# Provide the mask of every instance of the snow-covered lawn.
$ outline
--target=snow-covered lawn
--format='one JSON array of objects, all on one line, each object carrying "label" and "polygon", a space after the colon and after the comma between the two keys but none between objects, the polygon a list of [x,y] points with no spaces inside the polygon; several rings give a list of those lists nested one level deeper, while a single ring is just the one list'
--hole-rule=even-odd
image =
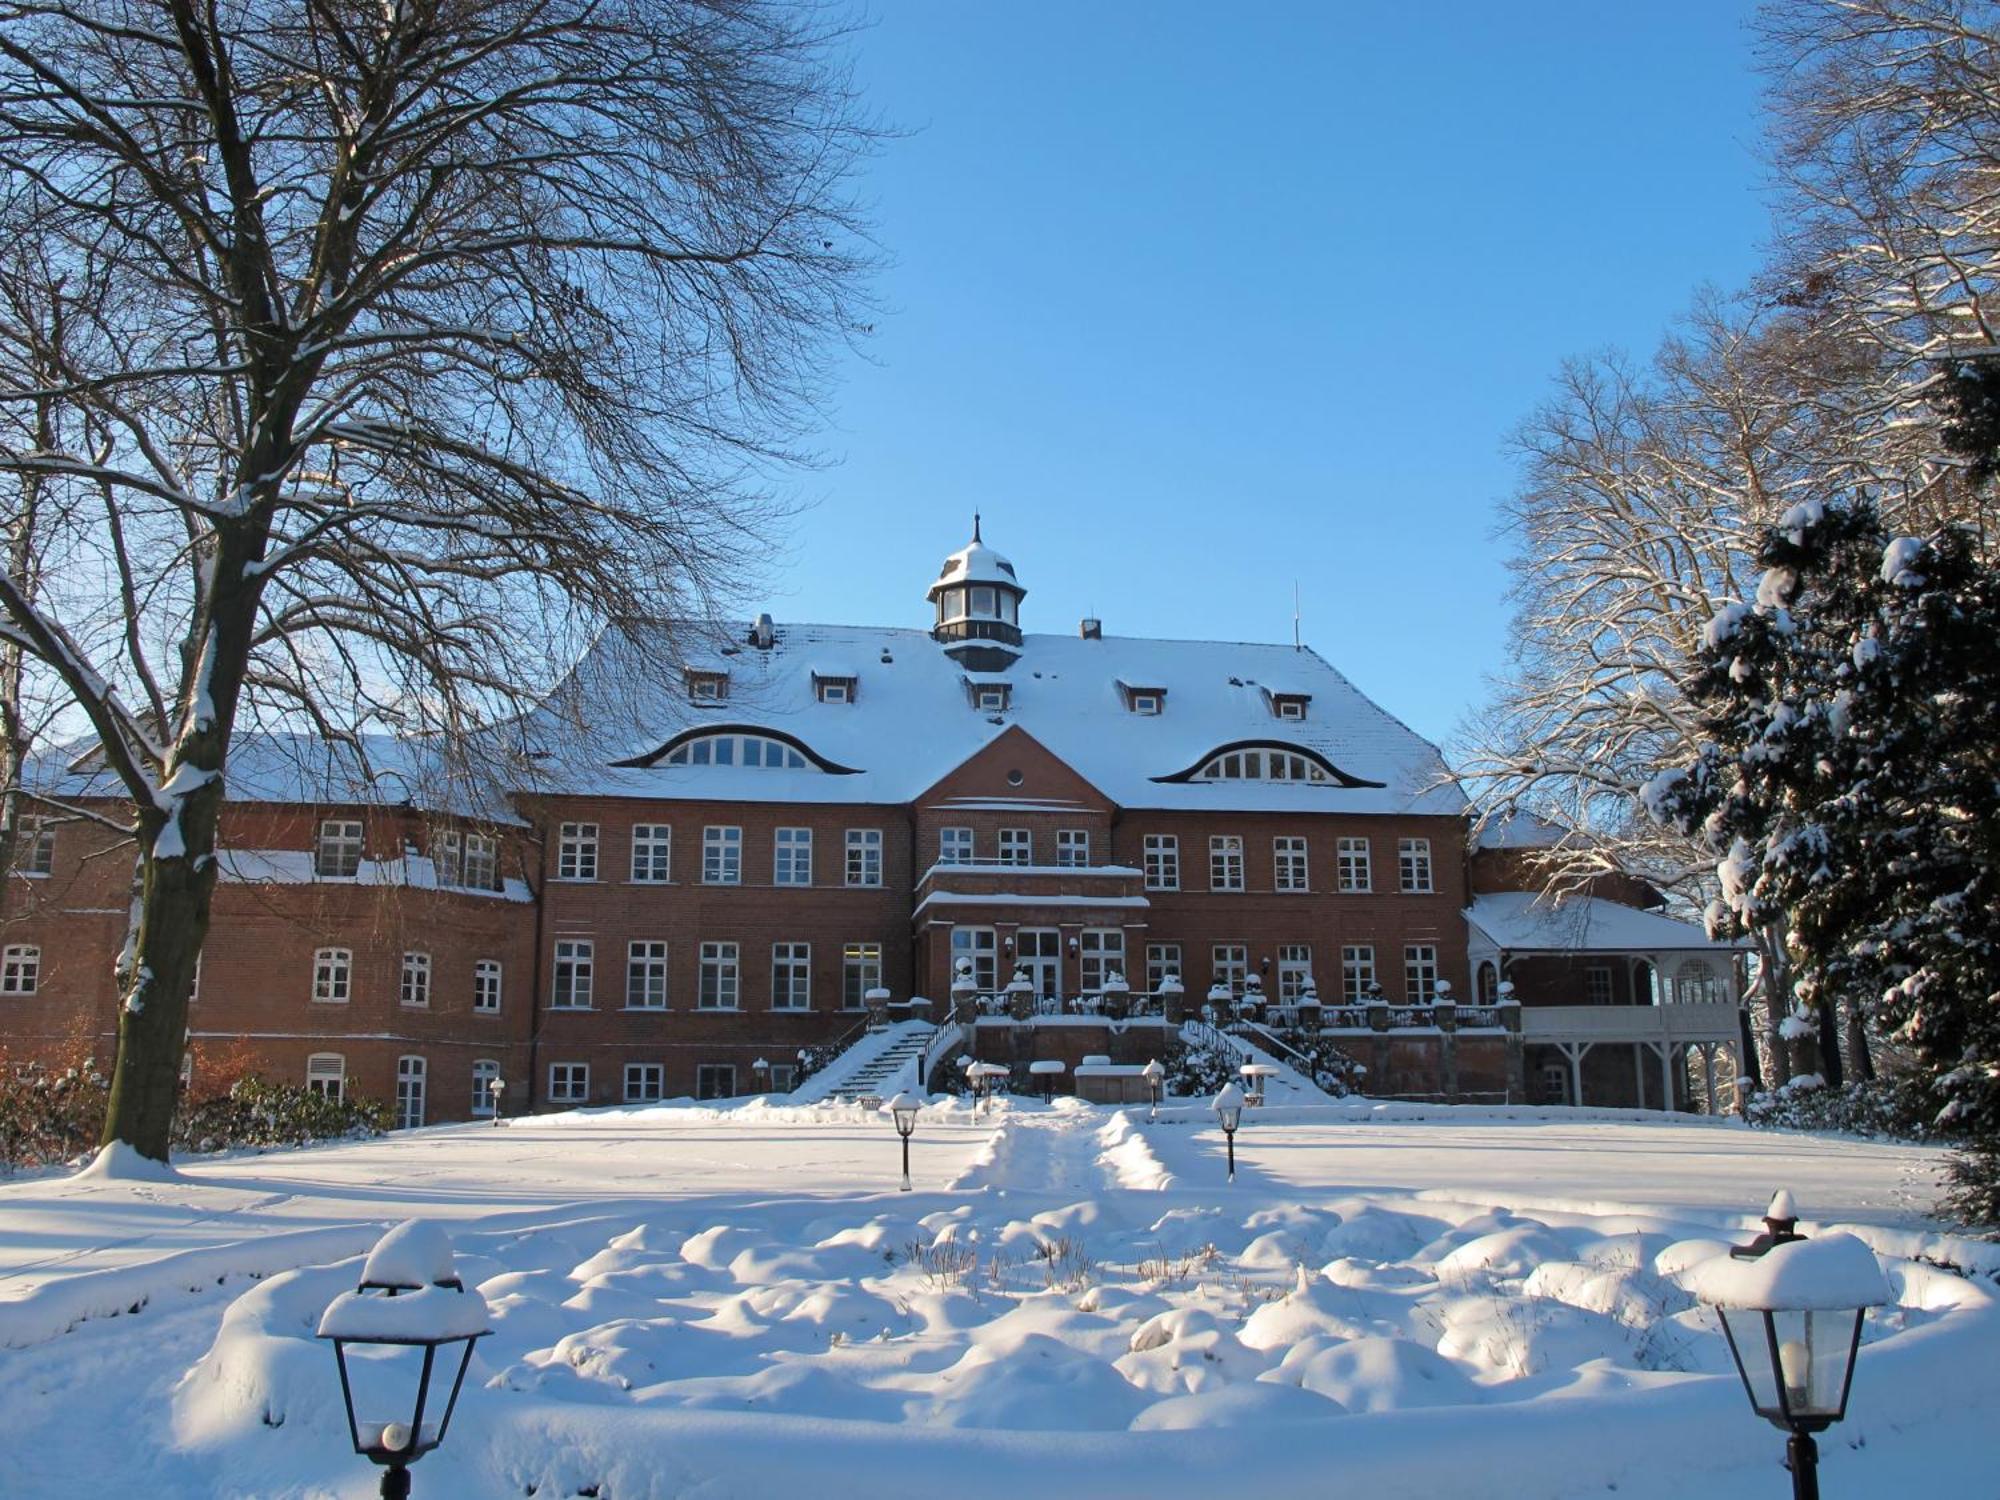
[{"label": "snow-covered lawn", "polygon": [[[1932,1153],[1689,1122],[1589,1120],[1561,1112],[1269,1111],[1245,1124],[1235,1185],[1222,1184],[1222,1140],[1204,1111],[1169,1111],[1158,1124],[1066,1103],[1010,1106],[979,1122],[956,1104],[927,1112],[914,1141],[915,1193],[895,1193],[896,1139],[885,1123],[850,1110],[662,1108],[413,1133],[374,1143],[198,1165],[176,1184],[45,1179],[0,1190],[0,1342],[4,1492],[145,1486],[150,1500],[216,1495],[372,1495],[373,1474],[349,1453],[332,1358],[311,1329],[385,1222],[416,1214],[444,1220],[495,1315],[449,1443],[415,1470],[418,1495],[643,1497],[1147,1495],[1306,1494],[1744,1497],[1785,1494],[1780,1436],[1751,1417],[1712,1318],[1679,1285],[1680,1272],[1744,1233],[1775,1185],[1792,1187],[1808,1225],[1854,1224],[1881,1255],[1897,1300],[1870,1318],[1850,1420],[1822,1441],[1828,1494],[2000,1494],[1985,1458],[2000,1399],[1992,1384],[2000,1250],[1941,1239],[1925,1222]],[[1970,1279],[1909,1258],[1920,1252],[1978,1265]]]}]

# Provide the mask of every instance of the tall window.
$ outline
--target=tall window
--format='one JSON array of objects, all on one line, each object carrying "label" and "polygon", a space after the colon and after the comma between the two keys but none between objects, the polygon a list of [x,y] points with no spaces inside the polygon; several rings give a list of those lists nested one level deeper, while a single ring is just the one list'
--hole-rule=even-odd
[{"label": "tall window", "polygon": [[706,826],[703,832],[703,882],[707,884],[739,884],[741,880],[742,833],[740,826]]},{"label": "tall window", "polygon": [[739,945],[733,942],[703,942],[700,952],[700,979],[697,1005],[702,1010],[734,1010],[739,1008],[740,992]]},{"label": "tall window", "polygon": [[883,969],[882,947],[880,943],[851,943],[843,946],[842,1003],[844,1009],[855,1010],[864,1008],[866,991],[881,986]]},{"label": "tall window", "polygon": [[363,852],[363,826],[360,821],[328,819],[320,822],[315,845],[315,874],[322,878],[351,878],[357,875]]},{"label": "tall window", "polygon": [[1283,1003],[1292,1004],[1298,1001],[1312,975],[1312,951],[1310,945],[1298,944],[1280,945],[1277,964],[1278,996]]},{"label": "tall window", "polygon": [[335,948],[322,948],[315,951],[312,997],[314,1001],[332,1003],[347,1003],[351,997],[352,954],[350,950]]},{"label": "tall window", "polygon": [[627,1009],[660,1010],[667,1008],[668,946],[666,942],[646,940],[628,943],[628,956],[626,1004]]},{"label": "tall window", "polygon": [[1399,840],[1399,862],[1402,891],[1414,893],[1430,893],[1433,889],[1430,843],[1428,839],[1406,839]]},{"label": "tall window", "polygon": [[1276,890],[1282,892],[1304,892],[1309,890],[1307,838],[1301,836],[1279,836],[1274,839],[1274,882]]},{"label": "tall window", "polygon": [[967,827],[947,827],[940,830],[939,864],[970,864],[974,858],[974,829]]},{"label": "tall window", "polygon": [[846,833],[846,884],[850,886],[877,887],[883,883],[883,835],[880,829],[848,829]]},{"label": "tall window", "polygon": [[589,1095],[589,1065],[581,1063],[552,1063],[549,1068],[548,1099],[551,1103],[579,1104],[587,1102]]},{"label": "tall window", "polygon": [[35,994],[38,988],[41,957],[39,947],[32,945],[8,945],[0,954],[0,994],[25,996]]},{"label": "tall window", "polygon": [[1219,944],[1212,947],[1212,985],[1226,985],[1234,991],[1241,991],[1248,976],[1248,954],[1246,946],[1233,944]]},{"label": "tall window", "polygon": [[1345,893],[1368,893],[1372,887],[1371,853],[1369,840],[1364,837],[1341,837],[1338,842],[1338,866],[1339,890]]},{"label": "tall window", "polygon": [[997,988],[997,934],[994,928],[959,926],[952,929],[951,938],[952,974],[958,974],[960,960],[970,961],[973,981],[979,990],[989,993]]},{"label": "tall window", "polygon": [[433,863],[439,885],[447,887],[458,887],[464,883],[463,837],[458,831],[438,830],[433,833],[431,845]]},{"label": "tall window", "polygon": [[809,887],[812,883],[812,829],[805,827],[780,827],[774,833],[774,885]]},{"label": "tall window", "polygon": [[1057,832],[1057,865],[1069,867],[1089,866],[1090,861],[1090,832],[1086,829],[1064,829]]},{"label": "tall window", "polygon": [[475,1118],[490,1117],[496,1112],[496,1102],[494,1088],[500,1077],[500,1064],[495,1060],[475,1060],[472,1066],[471,1083],[472,1088],[470,1113]]},{"label": "tall window", "polygon": [[696,1097],[701,1100],[734,1098],[736,1094],[736,1070],[733,1064],[702,1063],[696,1066]]},{"label": "tall window", "polygon": [[1210,838],[1210,885],[1212,890],[1238,892],[1246,890],[1243,837],[1231,835],[1217,835]]},{"label": "tall window", "polygon": [[1347,945],[1342,948],[1343,999],[1349,1004],[1359,1004],[1367,999],[1370,987],[1376,983],[1375,953],[1372,945]]},{"label": "tall window", "polygon": [[565,822],[560,825],[558,849],[557,879],[567,881],[594,881],[598,877],[599,825],[595,823]]},{"label": "tall window", "polygon": [[1408,945],[1405,949],[1405,990],[1407,1001],[1412,1004],[1430,1004],[1435,1000],[1438,975],[1437,948],[1432,945]]},{"label": "tall window", "polygon": [[1609,966],[1593,965],[1586,968],[1586,1002],[1595,1005],[1610,1005],[1613,1001],[1613,972]]},{"label": "tall window", "polygon": [[1033,865],[1032,830],[1020,828],[1002,828],[999,833],[999,857],[1002,864]]},{"label": "tall window", "polygon": [[1180,873],[1178,836],[1169,834],[1147,834],[1144,839],[1144,883],[1148,890],[1178,890],[1180,885]]},{"label": "tall window", "polygon": [[810,1008],[810,945],[806,943],[776,943],[772,949],[772,1008],[776,1010],[803,1011]]},{"label": "tall window", "polygon": [[1146,970],[1145,981],[1148,992],[1157,994],[1167,976],[1172,975],[1179,979],[1183,971],[1181,946],[1176,943],[1147,943],[1146,948]]},{"label": "tall window", "polygon": [[467,887],[480,890],[497,890],[501,888],[498,858],[498,839],[491,835],[469,833],[464,836],[464,859],[463,884]]},{"label": "tall window", "polygon": [[336,1053],[314,1053],[307,1057],[305,1086],[308,1092],[339,1102],[344,1099],[344,1055]]},{"label": "tall window", "polygon": [[431,958],[427,952],[406,952],[402,958],[399,993],[400,1003],[406,1007],[427,1008],[430,1003],[431,981]]},{"label": "tall window", "polygon": [[592,1001],[594,959],[594,944],[588,940],[558,940],[554,946],[554,967],[550,1001],[550,1009],[589,1009]]},{"label": "tall window", "polygon": [[659,1063],[631,1063],[624,1066],[623,1097],[625,1103],[655,1102],[664,1098],[664,1065]]},{"label": "tall window", "polygon": [[1125,935],[1122,929],[1086,929],[1079,934],[1080,985],[1085,993],[1101,990],[1106,976],[1114,972],[1123,975],[1125,968]]},{"label": "tall window", "polygon": [[473,977],[473,1011],[480,1014],[497,1014],[501,1010],[503,970],[500,960],[482,959],[475,962]]},{"label": "tall window", "polygon": [[31,819],[24,824],[21,854],[18,867],[21,873],[36,876],[46,876],[52,873],[56,832],[52,825],[42,819]]},{"label": "tall window", "polygon": [[670,880],[671,824],[634,824],[631,831],[631,855],[630,878],[633,883],[665,883]]},{"label": "tall window", "polygon": [[416,1128],[424,1123],[426,1104],[427,1063],[422,1056],[403,1056],[398,1059],[396,1090],[396,1129]]}]

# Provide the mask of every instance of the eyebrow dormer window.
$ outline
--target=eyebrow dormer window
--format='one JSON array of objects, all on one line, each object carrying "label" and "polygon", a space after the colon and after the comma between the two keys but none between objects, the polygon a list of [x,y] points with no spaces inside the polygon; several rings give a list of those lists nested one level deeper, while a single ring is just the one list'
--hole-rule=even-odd
[{"label": "eyebrow dormer window", "polygon": [[664,758],[664,764],[672,766],[741,766],[759,769],[807,769],[809,762],[799,750],[778,740],[753,735],[726,734],[705,736],[676,745]]},{"label": "eyebrow dormer window", "polygon": [[1302,755],[1275,748],[1250,748],[1230,751],[1214,758],[1201,767],[1191,779],[1199,781],[1236,780],[1285,781],[1324,784],[1331,779],[1320,765]]},{"label": "eyebrow dormer window", "polygon": [[718,704],[728,700],[728,675],[724,672],[691,670],[687,674],[690,701],[697,704]]}]

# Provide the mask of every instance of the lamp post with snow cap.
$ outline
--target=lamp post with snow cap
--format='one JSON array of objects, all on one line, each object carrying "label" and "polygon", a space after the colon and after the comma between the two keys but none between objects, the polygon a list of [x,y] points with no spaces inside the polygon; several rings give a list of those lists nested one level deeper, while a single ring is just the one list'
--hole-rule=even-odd
[{"label": "lamp post with snow cap", "polygon": [[1162,1096],[1165,1070],[1157,1059],[1151,1059],[1142,1071],[1149,1093],[1149,1124],[1157,1122],[1157,1112]]},{"label": "lamp post with snow cap", "polygon": [[758,1094],[768,1094],[771,1074],[771,1065],[766,1058],[759,1056],[752,1063],[753,1078]]},{"label": "lamp post with snow cap", "polygon": [[1810,1239],[1796,1232],[1797,1217],[1789,1192],[1779,1190],[1765,1215],[1766,1232],[1747,1245],[1696,1266],[1686,1280],[1695,1297],[1717,1310],[1737,1368],[1754,1411],[1788,1433],[1787,1466],[1792,1475],[1794,1500],[1818,1500],[1816,1434],[1844,1418],[1866,1308],[1887,1303],[1890,1292],[1873,1253],[1854,1236],[1836,1233]]},{"label": "lamp post with snow cap", "polygon": [[910,1169],[910,1139],[914,1130],[918,1113],[922,1106],[922,1099],[904,1090],[882,1106],[883,1112],[891,1115],[902,1143],[902,1173],[901,1190],[908,1191],[912,1188]]},{"label": "lamp post with snow cap", "polygon": [[[383,1500],[405,1500],[412,1489],[407,1467],[443,1443],[478,1339],[490,1333],[488,1306],[478,1290],[467,1291],[456,1272],[449,1239],[433,1224],[410,1220],[386,1233],[367,1258],[357,1290],[339,1295],[324,1311],[316,1335],[333,1343],[354,1452],[384,1468],[379,1492]],[[453,1371],[450,1355],[438,1356],[460,1342],[464,1346]],[[414,1377],[414,1395],[404,1396],[399,1388]],[[368,1416],[357,1414],[357,1386]],[[415,1350],[421,1350],[421,1368],[412,1369]]]},{"label": "lamp post with snow cap", "polygon": [[489,1095],[492,1108],[492,1126],[497,1127],[503,1124],[503,1098],[506,1087],[504,1079],[495,1077],[489,1085]]},{"label": "lamp post with snow cap", "polygon": [[1227,1147],[1228,1181],[1233,1183],[1235,1173],[1234,1150],[1234,1136],[1239,1126],[1246,1098],[1235,1083],[1225,1085],[1215,1097],[1213,1107],[1226,1138]]}]

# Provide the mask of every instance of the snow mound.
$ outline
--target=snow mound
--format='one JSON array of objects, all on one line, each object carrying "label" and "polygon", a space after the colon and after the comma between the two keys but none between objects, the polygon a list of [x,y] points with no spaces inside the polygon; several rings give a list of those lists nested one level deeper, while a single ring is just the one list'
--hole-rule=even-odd
[{"label": "snow mound", "polygon": [[122,1141],[114,1141],[99,1150],[88,1163],[75,1174],[75,1181],[118,1181],[148,1183],[172,1183],[182,1181],[181,1175],[169,1164],[144,1155],[134,1147]]}]

